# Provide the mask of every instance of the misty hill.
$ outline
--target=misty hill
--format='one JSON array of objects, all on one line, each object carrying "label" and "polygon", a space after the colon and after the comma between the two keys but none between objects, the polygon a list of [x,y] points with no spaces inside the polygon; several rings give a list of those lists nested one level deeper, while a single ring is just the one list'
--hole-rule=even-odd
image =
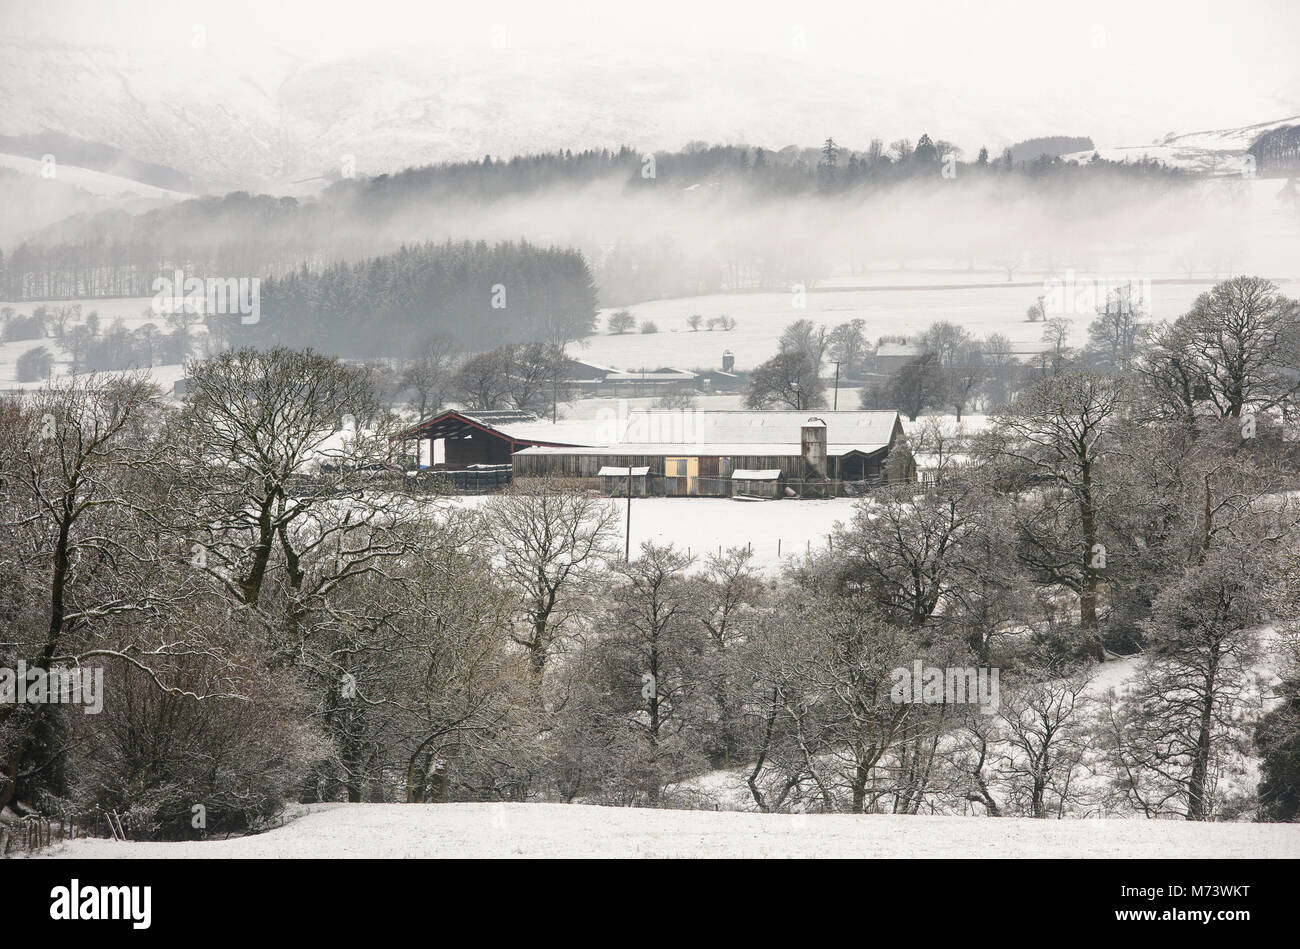
[{"label": "misty hill", "polygon": [[[393,252],[403,244],[465,240],[508,241],[522,237],[535,244],[576,249],[590,262],[605,304],[729,290],[755,290],[813,283],[828,271],[830,255],[905,259],[939,253],[965,261],[1016,256],[1029,248],[1036,230],[1049,244],[1076,239],[1052,220],[1064,207],[1076,207],[1077,230],[1091,226],[1097,194],[1118,188],[1143,202],[1185,182],[1181,174],[1153,165],[1043,161],[1019,165],[981,159],[948,165],[952,145],[926,135],[856,152],[827,143],[820,149],[701,146],[644,157],[630,149],[552,153],[429,166],[391,175],[337,181],[315,201],[242,193],[189,200],[135,216],[118,212],[68,218],[12,249],[0,279],[0,295],[12,300],[148,295],[154,277],[183,264],[201,275],[277,277],[297,270]],[[1014,197],[1023,203],[1017,227],[991,223],[988,211]],[[864,202],[877,201],[894,221],[886,230]],[[1021,246],[1004,253],[1006,240]]]},{"label": "misty hill", "polygon": [[[616,149],[624,143],[639,150],[679,149],[689,141],[764,143],[778,149],[790,142],[819,143],[829,134],[864,148],[875,135],[888,140],[936,120],[935,102],[942,98],[944,133],[972,152],[984,143],[997,155],[1005,143],[1060,123],[1060,104],[1027,93],[994,109],[977,88],[941,96],[926,82],[893,83],[871,79],[833,64],[757,55],[664,50],[538,49],[389,49],[312,63],[275,48],[257,46],[213,52],[185,48],[147,55],[110,48],[50,42],[0,42],[0,134],[21,137],[49,131],[108,145],[143,163],[163,166],[222,190],[244,189],[303,195],[319,188],[353,162],[358,175],[372,176],[413,166],[575,147]],[[1091,124],[1095,114],[1082,105],[1074,121]]]}]

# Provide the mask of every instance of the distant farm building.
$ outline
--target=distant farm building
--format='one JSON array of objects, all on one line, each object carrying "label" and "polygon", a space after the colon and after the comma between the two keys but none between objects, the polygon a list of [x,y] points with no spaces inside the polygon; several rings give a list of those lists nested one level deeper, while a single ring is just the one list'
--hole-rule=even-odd
[{"label": "distant farm building", "polygon": [[708,392],[725,392],[738,391],[745,383],[745,376],[734,371],[734,355],[728,350],[722,354],[720,369],[688,370],[669,366],[640,370],[622,370],[582,360],[571,360],[569,386],[586,395],[636,397],[661,395],[667,392],[683,392],[696,390]]},{"label": "distant farm building", "polygon": [[604,443],[580,446],[535,445],[517,450],[513,456],[514,478],[563,478],[604,488],[602,471],[609,468],[647,468],[648,490],[655,495],[728,497],[736,494],[736,471],[751,473],[741,480],[744,492],[759,491],[770,496],[777,484],[782,495],[823,497],[859,493],[884,482],[888,453],[903,433],[899,415],[892,411],[823,412],[812,418],[805,412],[694,411],[672,412],[635,411],[618,428],[617,437]]},{"label": "distant farm building", "polygon": [[889,342],[880,344],[874,358],[876,371],[881,374],[889,374],[927,353],[925,347],[918,344]]}]

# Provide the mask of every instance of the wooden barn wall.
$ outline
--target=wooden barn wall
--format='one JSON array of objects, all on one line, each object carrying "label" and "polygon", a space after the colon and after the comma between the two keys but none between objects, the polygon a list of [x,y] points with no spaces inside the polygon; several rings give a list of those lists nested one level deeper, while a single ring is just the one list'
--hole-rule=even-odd
[{"label": "wooden barn wall", "polygon": [[[515,478],[541,477],[594,478],[603,466],[632,467],[648,466],[651,478],[663,477],[665,473],[665,455],[640,455],[630,456],[621,454],[583,455],[552,454],[544,455],[516,454],[513,458]],[[731,469],[766,469],[779,468],[785,478],[800,479],[803,473],[803,460],[801,456],[741,456],[731,455]],[[718,456],[688,456],[677,454],[672,457],[697,457],[710,460],[701,462],[701,477],[705,470],[718,471]]]}]

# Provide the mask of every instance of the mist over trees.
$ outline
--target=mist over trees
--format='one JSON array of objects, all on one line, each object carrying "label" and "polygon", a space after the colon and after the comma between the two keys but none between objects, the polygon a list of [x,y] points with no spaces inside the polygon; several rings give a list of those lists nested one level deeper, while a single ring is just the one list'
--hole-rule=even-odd
[{"label": "mist over trees", "polygon": [[[118,211],[68,217],[8,248],[0,272],[0,297],[11,300],[151,296],[154,279],[183,267],[187,275],[287,279],[304,268],[317,272],[346,263],[354,266],[412,245],[453,240],[519,241],[578,250],[586,257],[605,304],[617,305],[676,294],[814,284],[832,247],[848,251],[855,262],[866,257],[905,259],[940,251],[956,258],[1014,256],[1051,243],[1062,256],[1082,239],[1062,232],[1089,228],[1102,194],[1125,194],[1145,204],[1182,189],[1186,176],[1154,163],[965,161],[952,144],[923,135],[917,141],[873,142],[860,151],[836,145],[832,174],[821,149],[692,144],[681,151],[644,154],[632,150],[568,151],[429,166],[371,178],[340,179],[313,200],[238,193],[193,199],[136,215]],[[1020,202],[1022,236],[1031,225],[1039,240],[1020,243],[1013,232],[977,225],[984,205],[1006,204],[1008,198]],[[850,225],[862,213],[875,221],[900,214],[894,202],[905,195],[914,200],[912,213],[876,235]],[[949,205],[940,242],[925,206],[940,196]],[[1089,208],[1094,214],[1070,215],[1071,207]]]}]

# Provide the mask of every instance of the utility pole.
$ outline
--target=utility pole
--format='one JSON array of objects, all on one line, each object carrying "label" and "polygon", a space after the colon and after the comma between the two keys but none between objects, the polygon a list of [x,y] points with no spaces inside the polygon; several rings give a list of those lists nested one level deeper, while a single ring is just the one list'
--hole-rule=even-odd
[{"label": "utility pole", "polygon": [[838,383],[840,371],[840,361],[836,360],[835,364],[834,393],[833,410],[837,410],[838,406]]},{"label": "utility pole", "polygon": [[629,460],[627,467],[627,509],[625,529],[625,563],[630,561],[630,525],[632,490],[632,467]]}]

